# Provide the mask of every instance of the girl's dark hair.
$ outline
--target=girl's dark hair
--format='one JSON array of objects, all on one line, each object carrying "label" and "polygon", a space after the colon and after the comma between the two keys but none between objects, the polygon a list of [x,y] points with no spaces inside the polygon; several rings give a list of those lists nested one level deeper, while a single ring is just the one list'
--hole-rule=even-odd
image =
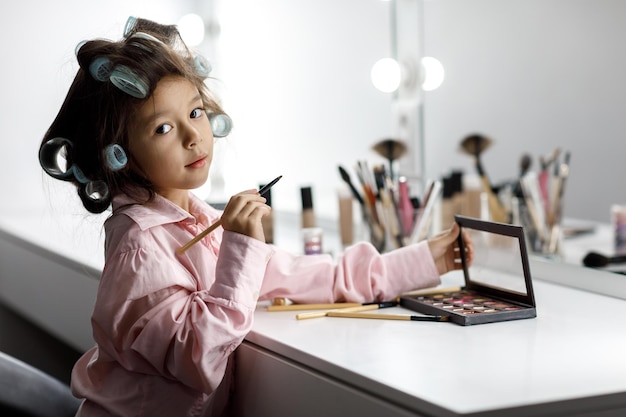
[{"label": "girl's dark hair", "polygon": [[[146,191],[144,202],[150,201],[155,195],[154,187],[147,179],[130,169],[129,164],[116,171],[106,164],[104,152],[107,147],[116,144],[123,148],[130,162],[134,159],[130,152],[128,132],[137,110],[152,94],[158,82],[165,76],[180,76],[189,80],[199,89],[207,114],[224,112],[205,84],[206,73],[199,72],[195,58],[183,42],[176,27],[172,25],[163,25],[143,19],[131,18],[134,25],[127,29],[124,38],[118,42],[100,39],[88,41],[79,46],[76,54],[80,67],[57,116],[43,138],[40,151],[51,139],[64,138],[72,144],[65,148],[67,167],[77,166],[89,183],[73,175],[62,178],[74,184],[85,208],[92,213],[101,213],[109,207],[112,197],[120,193],[137,193],[137,189]],[[109,80],[99,81],[90,72],[90,65],[98,58],[107,58],[111,68],[125,66],[148,87],[144,98],[138,98],[120,89]],[[149,36],[137,36],[138,31]]]}]

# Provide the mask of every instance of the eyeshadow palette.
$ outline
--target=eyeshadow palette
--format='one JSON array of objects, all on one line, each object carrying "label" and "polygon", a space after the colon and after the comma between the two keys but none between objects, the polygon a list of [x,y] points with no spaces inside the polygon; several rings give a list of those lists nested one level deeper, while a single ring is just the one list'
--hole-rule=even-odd
[{"label": "eyeshadow palette", "polygon": [[[471,264],[462,256],[462,262],[465,286],[459,291],[417,295],[405,295],[400,298],[401,305],[412,310],[431,315],[448,316],[451,322],[461,325],[470,325],[512,320],[536,317],[536,309],[523,227],[481,220],[457,215],[454,220],[460,225],[462,233],[469,235],[474,248],[474,258]],[[461,253],[465,253],[465,242],[459,236],[459,246]]]}]

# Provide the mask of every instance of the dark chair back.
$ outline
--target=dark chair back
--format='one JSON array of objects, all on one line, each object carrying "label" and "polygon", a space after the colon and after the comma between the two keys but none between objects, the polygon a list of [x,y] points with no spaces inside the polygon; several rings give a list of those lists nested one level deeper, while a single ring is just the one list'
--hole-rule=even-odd
[{"label": "dark chair back", "polygon": [[0,415],[4,416],[27,417],[73,417],[81,402],[71,394],[70,389],[66,384],[32,366],[0,351]]}]

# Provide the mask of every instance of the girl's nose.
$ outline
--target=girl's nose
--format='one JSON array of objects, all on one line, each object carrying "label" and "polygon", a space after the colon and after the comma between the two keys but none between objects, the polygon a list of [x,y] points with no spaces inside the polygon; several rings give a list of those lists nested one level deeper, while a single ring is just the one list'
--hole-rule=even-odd
[{"label": "girl's nose", "polygon": [[195,127],[191,126],[187,126],[184,133],[185,147],[189,148],[193,148],[197,144],[203,141],[204,139],[199,131]]}]

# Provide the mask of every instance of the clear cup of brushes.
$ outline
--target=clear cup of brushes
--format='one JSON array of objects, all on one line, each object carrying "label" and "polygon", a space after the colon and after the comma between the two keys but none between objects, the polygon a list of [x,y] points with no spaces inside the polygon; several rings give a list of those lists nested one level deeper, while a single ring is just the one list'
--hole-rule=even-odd
[{"label": "clear cup of brushes", "polygon": [[533,253],[549,259],[559,259],[563,256],[561,250],[562,244],[562,233],[560,221],[558,223],[553,220],[542,219],[537,214],[536,208],[528,205],[525,199],[519,198],[513,198],[511,208],[511,223],[523,226],[526,238],[528,249]]},{"label": "clear cup of brushes", "polygon": [[528,172],[521,177],[519,181],[521,192],[519,203],[520,223],[526,227],[530,248],[533,252],[548,258],[561,258],[562,225],[564,192],[570,169],[570,155],[568,151],[564,152],[562,160],[558,158],[561,152],[558,147],[550,157],[540,158],[541,168],[539,172]]}]

